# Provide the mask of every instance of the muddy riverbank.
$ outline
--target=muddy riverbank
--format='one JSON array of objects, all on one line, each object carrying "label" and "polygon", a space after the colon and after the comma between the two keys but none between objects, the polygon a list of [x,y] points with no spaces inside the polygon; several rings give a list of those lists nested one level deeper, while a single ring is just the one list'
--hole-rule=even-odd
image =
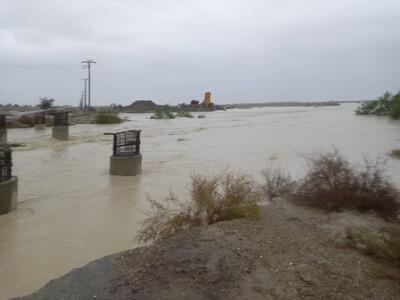
[{"label": "muddy riverbank", "polygon": [[[400,271],[390,265],[366,256],[346,247],[344,233],[346,226],[357,225],[384,227],[389,225],[379,218],[370,214],[362,215],[350,212],[326,214],[319,211],[294,205],[282,199],[263,208],[262,218],[256,221],[240,220],[219,223],[207,227],[195,228],[149,247],[138,248],[103,258],[51,282],[31,296],[22,298],[26,300],[53,299],[204,299],[340,299],[359,299],[394,300],[400,297]],[[380,274],[391,274],[384,277]]]}]

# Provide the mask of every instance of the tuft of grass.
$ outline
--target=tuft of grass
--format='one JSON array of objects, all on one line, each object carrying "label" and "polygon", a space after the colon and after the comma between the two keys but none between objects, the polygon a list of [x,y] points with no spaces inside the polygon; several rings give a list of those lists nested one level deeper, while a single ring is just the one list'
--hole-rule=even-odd
[{"label": "tuft of grass", "polygon": [[95,124],[117,124],[122,122],[122,120],[119,116],[118,113],[114,112],[105,111],[101,111],[101,112],[96,113],[94,121]]},{"label": "tuft of grass", "polygon": [[281,169],[265,169],[262,173],[265,181],[261,188],[265,196],[268,200],[272,200],[273,198],[286,196],[292,193],[295,189],[295,183],[288,172]]},{"label": "tuft of grass", "polygon": [[393,149],[390,154],[391,157],[398,159],[400,159],[400,148],[396,149]]},{"label": "tuft of grass", "polygon": [[190,227],[199,226],[204,226],[227,220],[239,218],[245,218],[254,219],[259,217],[260,213],[260,209],[259,205],[260,197],[259,189],[249,176],[242,174],[236,174],[228,171],[217,175],[211,176],[193,175],[191,179],[190,198],[184,202],[178,200],[172,193],[163,201],[157,201],[149,199],[151,205],[150,209],[147,213],[147,217],[142,223],[142,228],[136,237],[139,242],[148,243],[167,238]]},{"label": "tuft of grass", "polygon": [[400,227],[396,226],[387,228],[385,231],[379,232],[375,232],[370,229],[367,229],[359,227],[346,227],[346,239],[347,243],[350,247],[367,255],[393,263],[400,267]]},{"label": "tuft of grass", "polygon": [[353,166],[335,149],[332,151],[315,153],[306,157],[310,166],[309,170],[305,177],[301,180],[292,198],[293,200],[303,204],[322,208],[328,211],[339,211],[343,209],[356,209],[360,211],[374,211],[385,219],[397,219],[400,211],[400,193],[384,175],[382,163],[365,161],[364,165],[359,168]]}]

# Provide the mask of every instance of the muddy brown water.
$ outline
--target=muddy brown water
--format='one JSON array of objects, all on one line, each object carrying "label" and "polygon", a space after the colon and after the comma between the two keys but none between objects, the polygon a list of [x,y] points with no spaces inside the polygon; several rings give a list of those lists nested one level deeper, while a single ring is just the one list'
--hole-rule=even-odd
[{"label": "muddy brown water", "polygon": [[[148,114],[128,114],[130,121],[119,125],[77,125],[70,128],[71,140],[64,142],[51,140],[51,127],[41,132],[30,129],[9,129],[9,142],[24,143],[26,147],[14,148],[14,174],[19,177],[19,206],[17,210],[7,215],[0,216],[0,299],[29,294],[49,281],[102,256],[128,249],[136,246],[134,238],[147,206],[147,197],[164,198],[171,190],[180,197],[184,197],[192,172],[209,173],[220,171],[226,168],[247,172],[260,182],[260,172],[265,166],[286,167],[295,177],[304,174],[305,164],[300,154],[316,149],[328,149],[334,145],[353,162],[360,162],[363,156],[374,159],[378,156],[384,158],[391,149],[400,146],[400,122],[391,121],[386,118],[359,116],[354,115],[355,104],[346,104],[338,107],[305,108],[301,107],[279,108],[261,108],[206,113],[206,119],[150,120]],[[108,176],[109,157],[111,153],[111,137],[101,135],[105,132],[114,132],[132,128],[142,130],[143,175],[133,178]],[[387,172],[394,182],[400,186],[400,160],[388,159]]]}]

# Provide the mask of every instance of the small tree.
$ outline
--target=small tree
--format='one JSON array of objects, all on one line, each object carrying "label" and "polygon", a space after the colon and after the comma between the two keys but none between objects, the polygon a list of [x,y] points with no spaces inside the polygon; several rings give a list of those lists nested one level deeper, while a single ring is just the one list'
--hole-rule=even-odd
[{"label": "small tree", "polygon": [[49,109],[53,106],[54,100],[55,99],[45,97],[41,98],[40,97],[40,102],[39,107],[42,109],[47,110],[45,109]]}]

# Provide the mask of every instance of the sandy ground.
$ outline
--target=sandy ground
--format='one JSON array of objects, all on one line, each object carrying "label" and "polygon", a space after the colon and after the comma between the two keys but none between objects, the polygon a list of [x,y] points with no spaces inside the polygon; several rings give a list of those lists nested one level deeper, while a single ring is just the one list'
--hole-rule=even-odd
[{"label": "sandy ground", "polygon": [[369,226],[385,226],[383,221],[372,215],[360,215],[353,213],[325,214],[317,210],[295,206],[284,201],[279,201],[263,208],[262,218],[256,221],[236,220],[220,223],[202,228],[196,228],[151,246],[134,249],[101,259],[51,282],[33,295],[18,299],[216,299],[357,299],[396,300],[400,299],[400,272],[392,266],[362,254],[345,246],[342,238],[344,228],[350,224],[369,224]]}]

